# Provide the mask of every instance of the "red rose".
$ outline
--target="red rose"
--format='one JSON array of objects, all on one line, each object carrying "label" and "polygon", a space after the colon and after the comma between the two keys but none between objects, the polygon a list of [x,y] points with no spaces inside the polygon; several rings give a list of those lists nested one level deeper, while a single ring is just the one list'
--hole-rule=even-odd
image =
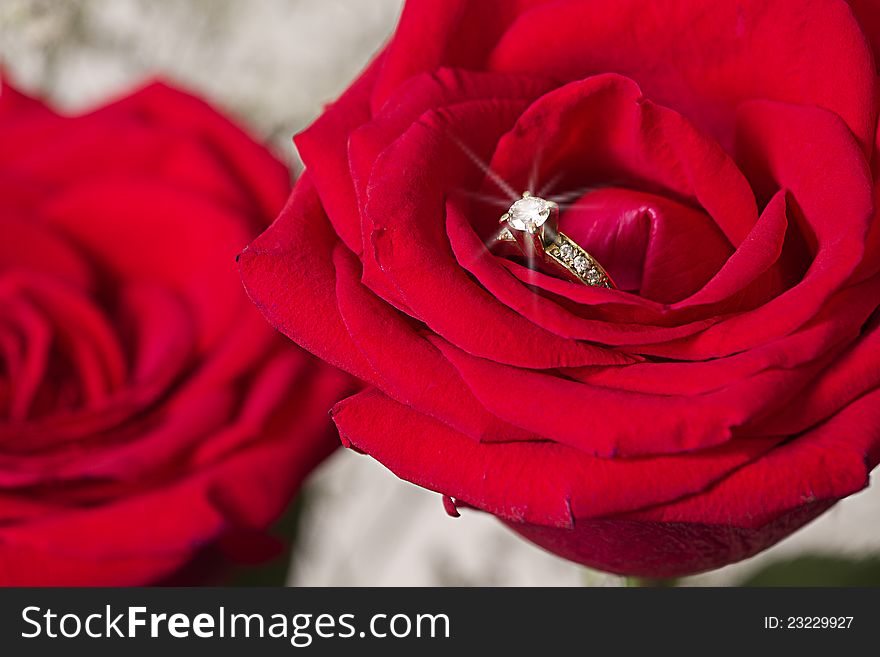
[{"label": "red rose", "polygon": [[186,564],[202,547],[266,527],[281,512],[304,475],[335,446],[325,412],[346,388],[343,375],[322,365],[276,336],[242,293],[233,258],[281,206],[289,188],[287,170],[273,156],[204,103],[168,87],[156,84],[89,114],[68,119],[5,85],[0,96],[0,383],[0,585],[133,584],[154,581]]},{"label": "red rose", "polygon": [[[874,147],[878,92],[871,48],[849,7],[843,2],[705,2],[438,0],[409,2],[391,42],[350,89],[296,140],[307,168],[277,221],[243,253],[240,266],[249,294],[272,323],[301,345],[373,385],[335,407],[335,420],[347,444],[378,459],[399,476],[446,495],[447,507],[465,503],[496,515],[524,536],[568,559],[618,573],[666,577],[717,567],[766,548],[865,485],[880,456],[880,232],[874,212]],[[488,197],[504,198],[495,176],[518,192],[545,186],[566,198],[559,225],[603,264],[622,289],[610,290],[561,280],[490,253],[485,246],[503,210]],[[473,161],[491,163],[490,177]]]}]

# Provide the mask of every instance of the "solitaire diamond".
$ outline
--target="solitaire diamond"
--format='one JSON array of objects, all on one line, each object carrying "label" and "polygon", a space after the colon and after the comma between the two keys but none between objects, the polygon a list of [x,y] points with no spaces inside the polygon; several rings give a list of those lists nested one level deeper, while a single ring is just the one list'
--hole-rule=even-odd
[{"label": "solitaire diamond", "polygon": [[532,232],[544,224],[550,215],[550,204],[543,199],[537,197],[527,196],[513,203],[508,212],[509,216],[508,221],[511,227],[517,230]]}]

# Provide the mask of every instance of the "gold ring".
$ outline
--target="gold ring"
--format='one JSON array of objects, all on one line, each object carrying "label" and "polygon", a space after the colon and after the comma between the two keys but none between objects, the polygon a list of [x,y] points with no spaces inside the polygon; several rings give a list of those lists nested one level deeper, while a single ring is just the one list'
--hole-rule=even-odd
[{"label": "gold ring", "polygon": [[558,205],[554,202],[537,197],[526,191],[499,220],[506,225],[496,237],[494,248],[499,253],[523,256],[531,268],[536,262],[552,273],[561,275],[565,278],[591,286],[615,289],[616,285],[606,271],[595,258],[568,236],[558,230]]}]

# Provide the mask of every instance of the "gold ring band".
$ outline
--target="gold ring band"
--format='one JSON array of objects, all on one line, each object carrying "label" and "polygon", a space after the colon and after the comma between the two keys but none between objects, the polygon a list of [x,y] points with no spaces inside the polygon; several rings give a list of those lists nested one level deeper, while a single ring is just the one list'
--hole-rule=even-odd
[{"label": "gold ring band", "polygon": [[529,264],[537,263],[542,265],[552,273],[561,275],[565,278],[594,287],[617,288],[605,269],[596,259],[572,239],[558,230],[558,204],[533,196],[528,192],[524,192],[522,198],[513,203],[508,211],[501,217],[500,223],[507,224],[498,235],[493,246],[496,251],[523,256]]}]

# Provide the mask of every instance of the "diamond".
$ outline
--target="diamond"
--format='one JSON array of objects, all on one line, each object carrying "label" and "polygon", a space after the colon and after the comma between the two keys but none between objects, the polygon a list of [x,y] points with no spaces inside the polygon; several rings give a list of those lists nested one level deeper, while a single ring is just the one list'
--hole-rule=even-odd
[{"label": "diamond", "polygon": [[586,271],[588,267],[588,262],[584,256],[580,255],[575,258],[573,265],[578,274],[583,275]]},{"label": "diamond", "polygon": [[508,221],[511,227],[518,230],[532,232],[544,224],[550,215],[549,206],[548,202],[538,197],[527,196],[518,200],[512,204],[508,212],[509,216]]},{"label": "diamond", "polygon": [[585,277],[588,283],[592,285],[597,285],[602,280],[602,275],[600,271],[596,268],[592,268],[587,272]]},{"label": "diamond", "polygon": [[571,259],[573,255],[574,251],[570,244],[565,243],[560,246],[560,253],[563,258],[567,260]]}]

